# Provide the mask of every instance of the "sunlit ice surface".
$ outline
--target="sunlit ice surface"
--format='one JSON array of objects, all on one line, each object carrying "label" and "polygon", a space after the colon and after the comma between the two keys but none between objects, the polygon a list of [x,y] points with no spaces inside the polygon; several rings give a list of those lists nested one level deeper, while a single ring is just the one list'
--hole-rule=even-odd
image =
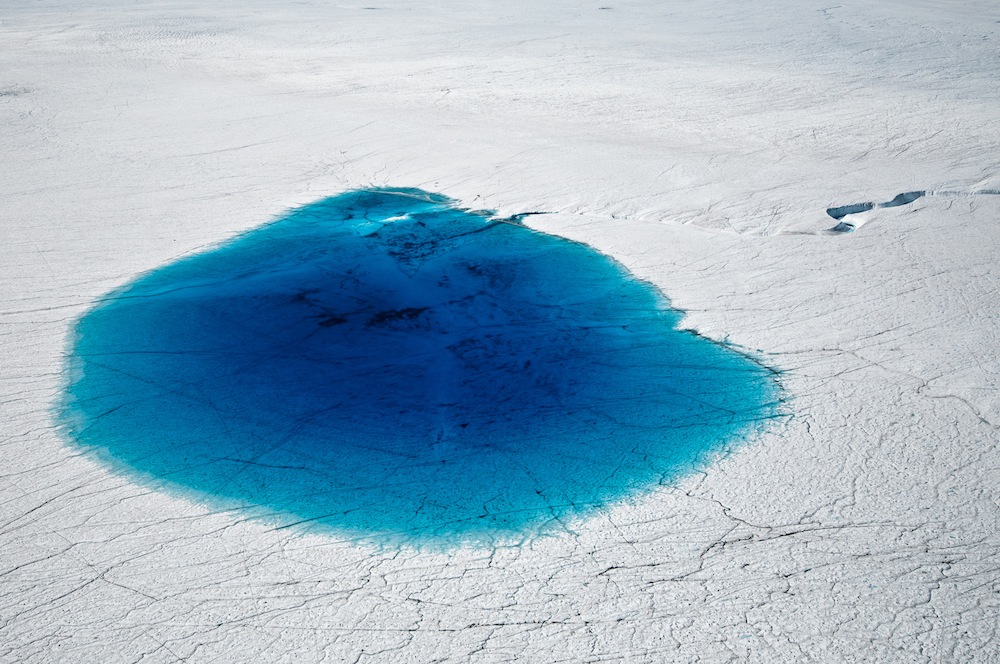
[{"label": "sunlit ice surface", "polygon": [[681,316],[654,287],[631,276],[621,265],[586,246],[528,229],[515,219],[461,209],[446,197],[413,189],[358,190],[318,201],[218,247],[153,270],[105,298],[78,322],[70,358],[72,376],[60,412],[68,436],[128,477],[208,503],[259,507],[278,526],[444,546],[534,534],[669,482],[774,416],[778,389],[773,372],[741,354],[676,327]]}]

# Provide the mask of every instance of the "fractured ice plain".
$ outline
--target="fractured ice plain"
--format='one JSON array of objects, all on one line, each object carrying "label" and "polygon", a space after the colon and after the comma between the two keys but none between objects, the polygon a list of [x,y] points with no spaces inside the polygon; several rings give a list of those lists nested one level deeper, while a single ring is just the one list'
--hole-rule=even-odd
[{"label": "fractured ice plain", "polygon": [[[646,2],[587,6],[578,2],[382,2],[375,11],[348,4],[168,0],[155,3],[0,2],[0,402],[0,660],[13,662],[338,661],[990,662],[998,642],[1000,347],[997,301],[1000,196],[967,195],[1000,188],[1000,10],[994,1]],[[199,252],[331,193],[372,186],[404,186],[448,193],[464,207],[494,209],[501,217],[536,209],[555,213],[524,218],[525,225],[589,245],[659,288],[684,315],[679,326],[747,352],[779,370],[792,417],[751,440],[727,448],[705,469],[592,516],[514,543],[434,552],[273,528],[259,505],[212,506],[151,489],[114,473],[61,436],[53,410],[70,378],[65,369],[74,324],[100,297],[153,268]],[[857,233],[830,234],[829,208],[918,190],[962,192],[853,215],[874,220]]]}]

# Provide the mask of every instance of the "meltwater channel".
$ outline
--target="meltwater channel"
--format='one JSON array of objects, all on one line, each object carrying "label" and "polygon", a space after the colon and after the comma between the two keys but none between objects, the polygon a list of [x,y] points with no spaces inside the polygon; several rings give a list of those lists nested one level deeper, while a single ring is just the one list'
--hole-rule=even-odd
[{"label": "meltwater channel", "polygon": [[212,249],[156,269],[104,298],[77,323],[70,354],[69,381],[58,415],[70,438],[127,477],[200,501],[246,511],[278,527],[296,527],[342,536],[375,537],[449,545],[531,535],[568,519],[580,518],[670,481],[775,415],[778,391],[773,372],[737,352],[676,328],[680,316],[654,287],[631,276],[619,263],[583,245],[531,230],[517,222],[459,208],[443,196],[412,189],[358,190],[318,201]]}]

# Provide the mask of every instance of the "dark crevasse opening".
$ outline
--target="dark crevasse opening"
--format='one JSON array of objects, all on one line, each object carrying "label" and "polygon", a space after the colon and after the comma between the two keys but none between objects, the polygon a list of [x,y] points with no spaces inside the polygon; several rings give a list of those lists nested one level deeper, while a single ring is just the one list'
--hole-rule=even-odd
[{"label": "dark crevasse opening", "polygon": [[869,211],[876,207],[874,203],[863,203],[859,204],[854,204],[827,209],[827,214],[833,218],[839,220],[848,215]]},{"label": "dark crevasse opening", "polygon": [[[870,202],[827,208],[827,214],[836,220],[840,220],[849,215],[865,212],[878,208],[887,208],[898,207],[912,203],[926,195],[926,191],[912,191],[898,194],[888,202],[880,203],[874,203]],[[834,230],[853,230],[853,225],[847,222],[834,228]],[[841,228],[842,225],[847,228]]]},{"label": "dark crevasse opening", "polygon": [[680,317],[653,287],[630,276],[618,263],[586,246],[530,230],[515,222],[456,208],[450,199],[410,188],[354,191],[305,206],[216,248],[156,269],[104,299],[78,322],[71,354],[71,380],[59,414],[71,438],[129,477],[200,500],[242,509],[280,525],[298,524],[334,534],[447,544],[477,542],[540,532],[568,518],[582,516],[672,479],[776,414],[777,389],[772,372],[744,356],[674,327]]},{"label": "dark crevasse opening", "polygon": [[879,207],[887,208],[903,206],[912,203],[925,195],[926,191],[913,191],[898,194],[891,200],[880,205]]}]

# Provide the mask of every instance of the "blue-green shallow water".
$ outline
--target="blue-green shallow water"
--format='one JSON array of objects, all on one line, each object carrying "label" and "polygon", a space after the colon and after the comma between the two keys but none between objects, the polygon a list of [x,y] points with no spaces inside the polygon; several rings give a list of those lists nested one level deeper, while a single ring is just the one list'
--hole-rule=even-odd
[{"label": "blue-green shallow water", "polygon": [[456,208],[442,196],[408,188],[354,191],[313,203],[211,250],[156,269],[102,300],[78,322],[71,354],[71,378],[60,416],[75,443],[96,453],[125,475],[211,503],[255,509],[280,525],[304,523],[345,536],[371,536],[447,545],[529,535],[666,483],[774,415],[778,389],[769,370],[726,348],[674,328],[680,316],[653,287],[630,276],[619,264],[583,245],[533,231],[516,223]]}]

